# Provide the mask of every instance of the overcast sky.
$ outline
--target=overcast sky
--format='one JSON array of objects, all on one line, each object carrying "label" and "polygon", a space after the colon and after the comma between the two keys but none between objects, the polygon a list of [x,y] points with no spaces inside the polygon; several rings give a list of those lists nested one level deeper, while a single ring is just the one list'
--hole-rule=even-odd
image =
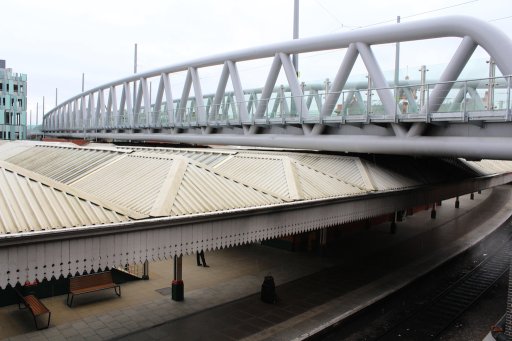
[{"label": "overcast sky", "polygon": [[[42,99],[45,95],[45,112],[55,105],[55,89],[58,88],[58,101],[61,102],[81,92],[82,73],[85,73],[85,88],[88,89],[132,74],[134,65],[134,44],[138,43],[138,71],[144,71],[207,55],[288,40],[292,38],[293,0],[215,0],[147,0],[143,1],[115,0],[62,1],[58,0],[26,0],[22,1],[1,1],[0,8],[3,29],[0,58],[7,60],[7,67],[28,75],[28,108],[35,122],[36,103],[39,103],[39,120],[41,120]],[[403,22],[447,15],[469,15],[491,23],[512,38],[512,0],[431,0],[427,1],[375,0],[342,1],[338,0],[300,0],[300,37],[308,37],[352,30],[376,24],[393,24],[400,15]],[[417,55],[412,47],[408,53],[405,45],[400,67],[408,73],[416,72],[417,65],[446,63],[458,44],[448,40],[446,48]],[[308,66],[308,60],[306,56],[300,63],[305,68],[300,77],[305,81],[319,81],[329,77],[318,69],[315,75]],[[243,85],[251,83],[251,73],[239,65]],[[382,68],[391,70],[394,52],[385,54],[389,60],[383,62]],[[309,66],[320,64],[312,57]],[[477,53],[477,57],[485,58],[485,54]],[[200,73],[201,77],[208,78],[208,74]]]}]

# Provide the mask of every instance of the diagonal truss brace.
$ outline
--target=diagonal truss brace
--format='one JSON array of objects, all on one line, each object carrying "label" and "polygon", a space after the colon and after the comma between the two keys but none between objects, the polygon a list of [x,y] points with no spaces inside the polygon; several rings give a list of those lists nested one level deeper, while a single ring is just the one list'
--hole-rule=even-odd
[{"label": "diagonal truss brace", "polygon": [[304,101],[303,96],[303,92],[298,80],[296,71],[293,66],[290,57],[290,55],[282,53],[278,53],[284,70],[287,78],[292,96],[293,101],[300,115],[308,115],[308,109]]},{"label": "diagonal truss brace", "polygon": [[[386,112],[390,114],[394,113],[396,116],[397,108],[392,91],[390,90],[384,75],[378,64],[376,59],[370,47],[366,43],[357,42],[356,46],[361,56],[371,78],[374,86],[377,88],[377,92]],[[400,137],[405,136],[406,132],[405,128],[393,122],[391,125],[395,135]]]},{"label": "diagonal truss brace", "polygon": [[[438,110],[453,86],[453,80],[456,80],[471,57],[477,46],[471,37],[467,36],[464,38],[440,77],[439,81],[434,88],[429,96],[428,107],[421,108],[421,113],[425,114],[427,111],[434,112]],[[422,122],[423,123],[414,123],[407,133],[407,137],[410,137],[422,135],[426,128],[426,124]]]},{"label": "diagonal truss brace", "polygon": [[174,123],[174,111],[173,98],[169,79],[169,75],[165,73],[161,73],[160,79],[158,88],[156,96],[155,107],[154,105],[155,116],[161,114],[161,110],[163,103],[163,96],[165,92],[166,113],[169,125]]},{"label": "diagonal truss brace", "polygon": [[237,110],[240,116],[240,121],[245,122],[249,120],[249,116],[245,102],[245,98],[240,78],[237,67],[235,63],[231,61],[226,61],[227,64],[233,87],[237,104]]}]

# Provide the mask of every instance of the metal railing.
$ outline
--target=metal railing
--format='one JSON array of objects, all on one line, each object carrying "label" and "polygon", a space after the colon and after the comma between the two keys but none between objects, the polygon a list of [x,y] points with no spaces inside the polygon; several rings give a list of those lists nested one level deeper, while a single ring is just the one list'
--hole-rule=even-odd
[{"label": "metal railing", "polygon": [[[163,110],[154,111],[154,104],[148,112],[143,106],[133,116],[132,123],[126,110],[118,111],[117,115],[107,115],[105,106],[95,126],[92,118],[86,121],[78,120],[55,130],[64,131],[71,131],[113,129],[148,129],[233,126],[280,124],[348,123],[397,122],[464,121],[476,120],[489,121],[510,121],[511,105],[511,76],[436,83],[412,84],[384,88],[352,89],[334,92],[320,90],[301,96],[292,96],[284,91],[273,93],[270,99],[249,99],[250,94],[245,94],[246,101],[228,100],[232,94],[228,94],[220,104],[196,105],[194,98],[190,99],[186,107],[181,109],[178,100],[172,104],[174,108],[169,116],[166,103],[162,103]],[[432,90],[439,84],[448,84],[451,90],[442,98],[442,103],[435,112],[429,110],[429,103],[432,99]],[[378,95],[379,90],[391,91],[395,100],[394,112],[387,112]],[[322,115],[322,108],[326,98],[333,95],[340,98],[326,115]],[[257,117],[254,108],[263,106],[266,110]],[[206,114],[206,119],[201,120],[198,114],[202,109]],[[296,107],[297,98],[307,106]],[[248,114],[245,120],[240,114],[244,108]],[[88,112],[92,111],[88,106],[80,110]]]}]

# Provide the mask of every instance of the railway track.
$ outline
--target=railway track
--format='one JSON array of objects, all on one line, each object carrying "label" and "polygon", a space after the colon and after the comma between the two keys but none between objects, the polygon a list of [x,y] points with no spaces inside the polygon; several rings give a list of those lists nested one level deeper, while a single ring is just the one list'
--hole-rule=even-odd
[{"label": "railway track", "polygon": [[507,272],[509,265],[512,249],[512,228],[509,223],[507,230],[508,230],[508,239],[498,248],[470,272],[454,283],[427,304],[423,306],[380,336],[375,339],[379,340],[430,340],[436,338],[445,330],[492,286],[497,280]]},{"label": "railway track", "polygon": [[[309,337],[307,341],[362,340],[433,340],[453,332],[453,326],[465,312],[471,310],[475,303],[497,282],[503,283],[503,276],[507,275],[512,255],[512,217],[479,243],[402,289],[346,319]],[[471,330],[461,333],[466,340],[474,332],[479,333],[479,326],[471,325]],[[497,320],[489,320],[489,326]]]}]

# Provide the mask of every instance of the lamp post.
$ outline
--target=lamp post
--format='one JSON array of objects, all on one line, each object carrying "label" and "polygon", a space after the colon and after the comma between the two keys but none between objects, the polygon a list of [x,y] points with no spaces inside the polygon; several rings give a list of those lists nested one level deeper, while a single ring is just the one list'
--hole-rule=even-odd
[{"label": "lamp post", "polygon": [[[137,43],[135,43],[134,48],[134,74],[138,73],[137,72]],[[135,80],[134,79],[133,88],[133,105],[135,104],[136,98],[136,85],[137,81]]]},{"label": "lamp post", "polygon": [[[395,59],[395,65],[394,84],[394,85],[396,89],[399,85],[399,70],[400,50],[400,42],[397,42],[396,44]],[[400,23],[400,16],[397,16],[397,23]],[[395,96],[398,96],[398,92],[397,95]]]},{"label": "lamp post", "polygon": [[[299,35],[299,0],[294,0],[294,12],[293,33],[293,39],[298,39]],[[293,65],[295,70],[297,74],[297,76],[299,76],[298,65],[298,54],[294,54],[293,57]]]}]

